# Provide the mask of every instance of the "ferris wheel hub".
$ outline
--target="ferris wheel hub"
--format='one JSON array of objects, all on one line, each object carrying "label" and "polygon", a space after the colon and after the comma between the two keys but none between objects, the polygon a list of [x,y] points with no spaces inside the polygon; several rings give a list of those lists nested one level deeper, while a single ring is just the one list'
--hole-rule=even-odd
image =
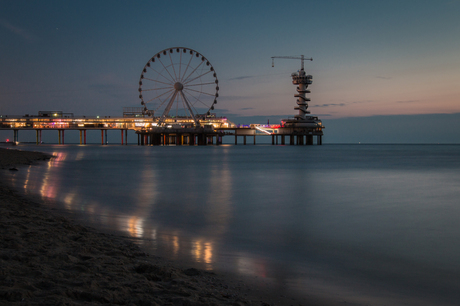
[{"label": "ferris wheel hub", "polygon": [[174,85],[174,89],[177,91],[182,91],[183,87],[184,87],[182,83],[178,82],[177,81]]}]

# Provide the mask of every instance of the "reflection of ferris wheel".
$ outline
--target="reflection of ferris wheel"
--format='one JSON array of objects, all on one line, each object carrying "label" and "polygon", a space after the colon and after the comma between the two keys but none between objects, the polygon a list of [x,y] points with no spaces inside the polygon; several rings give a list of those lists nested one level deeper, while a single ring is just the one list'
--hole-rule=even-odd
[{"label": "reflection of ferris wheel", "polygon": [[217,77],[213,67],[205,57],[192,49],[180,47],[176,47],[166,49],[154,55],[144,67],[140,77],[139,86],[139,95],[143,109],[143,113],[152,116],[159,117],[159,125],[164,123],[165,118],[191,118],[195,123],[195,125],[199,125],[199,114],[209,115],[217,101],[219,87]]}]

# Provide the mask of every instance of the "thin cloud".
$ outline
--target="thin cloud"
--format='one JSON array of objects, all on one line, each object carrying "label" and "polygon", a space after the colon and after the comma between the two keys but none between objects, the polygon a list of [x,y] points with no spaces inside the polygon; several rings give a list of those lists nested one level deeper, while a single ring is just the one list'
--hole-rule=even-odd
[{"label": "thin cloud", "polygon": [[36,41],[38,38],[38,37],[31,33],[30,33],[26,30],[16,26],[3,19],[0,19],[0,25],[16,35],[17,35],[30,42]]},{"label": "thin cloud", "polygon": [[341,107],[346,106],[352,104],[363,104],[379,102],[380,101],[370,100],[365,100],[361,101],[356,101],[343,103],[329,103],[312,105],[310,106],[314,107]]},{"label": "thin cloud", "polygon": [[315,107],[331,107],[340,106],[338,107],[346,106],[346,104],[344,103],[334,104],[336,103],[331,103],[327,104],[323,104],[319,105],[319,104],[312,106]]},{"label": "thin cloud", "polygon": [[379,101],[370,100],[366,100],[364,101],[355,101],[350,103],[353,104],[357,104],[372,103],[377,102]]},{"label": "thin cloud", "polygon": [[238,110],[251,110],[255,109],[251,107],[247,107],[245,108],[241,108]]},{"label": "thin cloud", "polygon": [[420,101],[418,100],[408,100],[404,101],[396,101],[396,103],[415,103]]},{"label": "thin cloud", "polygon": [[240,77],[236,77],[228,79],[229,81],[234,80],[239,80],[248,79],[256,77],[257,76],[238,76]]},{"label": "thin cloud", "polygon": [[377,78],[387,80],[393,79],[392,78],[392,77],[378,76],[375,77]]}]

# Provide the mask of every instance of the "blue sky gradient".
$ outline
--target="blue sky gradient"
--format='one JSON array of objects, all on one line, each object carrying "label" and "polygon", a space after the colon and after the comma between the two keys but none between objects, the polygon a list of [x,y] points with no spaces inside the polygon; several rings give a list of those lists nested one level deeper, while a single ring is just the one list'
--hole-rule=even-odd
[{"label": "blue sky gradient", "polygon": [[[121,116],[123,107],[140,105],[137,89],[140,75],[149,58],[163,49],[179,46],[195,49],[207,57],[216,70],[220,88],[216,113],[238,123],[263,123],[295,114],[295,90],[289,75],[300,68],[300,60],[275,59],[275,67],[271,67],[271,56],[305,55],[315,60],[305,63],[307,72],[313,76],[310,111],[321,116],[326,126],[324,142],[360,141],[379,121],[383,124],[400,120],[430,126],[431,130],[454,131],[442,142],[459,143],[458,125],[438,127],[439,119],[446,114],[460,114],[460,55],[460,2],[453,0],[429,1],[374,1],[366,0],[327,1],[227,1],[0,1],[0,114],[21,115],[26,113],[35,114],[42,110],[60,110],[78,115],[100,115]],[[374,142],[386,142],[389,138],[385,129],[375,129]],[[404,142],[416,136],[405,128],[398,138],[390,138],[395,142]]]}]

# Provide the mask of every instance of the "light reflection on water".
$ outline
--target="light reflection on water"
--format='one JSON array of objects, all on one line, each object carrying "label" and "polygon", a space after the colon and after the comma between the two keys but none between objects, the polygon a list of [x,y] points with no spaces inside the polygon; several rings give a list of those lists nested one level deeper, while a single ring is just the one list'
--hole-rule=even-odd
[{"label": "light reflection on water", "polygon": [[[150,147],[42,146],[41,150],[51,152],[57,157],[41,167],[29,167],[15,174],[5,173],[15,187],[30,194],[52,199],[68,210],[84,214],[85,218],[105,228],[119,230],[136,239],[158,255],[195,263],[202,268],[227,270],[274,280],[280,284],[297,289],[327,287],[345,291],[348,283],[375,283],[377,290],[396,288],[405,294],[420,294],[427,300],[445,298],[444,302],[458,298],[455,288],[460,284],[460,265],[458,261],[460,230],[460,208],[457,202],[460,195],[460,146],[325,146],[319,147],[259,146],[193,147]],[[422,292],[427,285],[432,289]]]}]

